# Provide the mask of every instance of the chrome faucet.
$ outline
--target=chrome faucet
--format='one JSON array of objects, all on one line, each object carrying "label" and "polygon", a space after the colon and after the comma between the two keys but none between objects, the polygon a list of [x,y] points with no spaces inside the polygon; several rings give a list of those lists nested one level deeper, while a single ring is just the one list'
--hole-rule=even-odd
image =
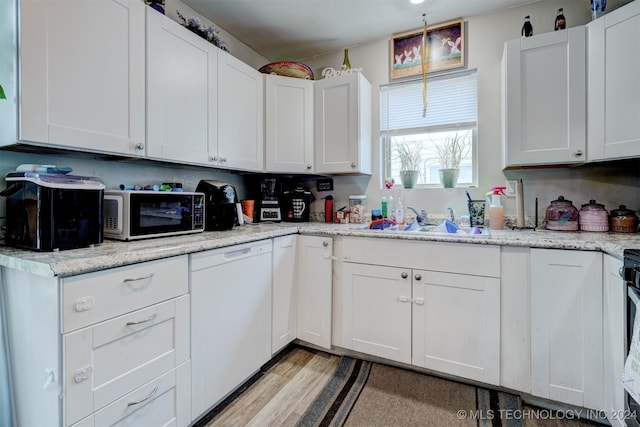
[{"label": "chrome faucet", "polygon": [[455,223],[455,210],[453,208],[449,207],[447,208],[450,214],[450,218],[451,222]]},{"label": "chrome faucet", "polygon": [[428,225],[427,214],[425,210],[421,210],[420,214],[412,207],[407,205],[407,209],[411,210],[416,216],[416,220],[419,225],[423,226]]}]

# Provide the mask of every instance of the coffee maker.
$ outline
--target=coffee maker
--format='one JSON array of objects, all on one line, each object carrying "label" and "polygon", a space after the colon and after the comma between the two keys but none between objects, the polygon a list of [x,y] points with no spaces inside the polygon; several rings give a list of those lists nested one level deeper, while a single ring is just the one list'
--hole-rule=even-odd
[{"label": "coffee maker", "polygon": [[308,222],[310,217],[311,192],[301,187],[297,187],[290,191],[283,192],[284,204],[283,214],[284,216],[283,220],[289,222]]},{"label": "coffee maker", "polygon": [[280,181],[276,178],[264,178],[261,183],[261,194],[259,212],[259,221],[273,221],[278,222],[282,220],[280,205],[278,197],[280,190]]}]

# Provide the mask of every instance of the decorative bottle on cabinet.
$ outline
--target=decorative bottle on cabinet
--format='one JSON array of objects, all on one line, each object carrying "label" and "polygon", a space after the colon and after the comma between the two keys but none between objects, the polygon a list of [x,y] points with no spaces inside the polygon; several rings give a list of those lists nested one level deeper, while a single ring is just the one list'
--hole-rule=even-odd
[{"label": "decorative bottle on cabinet", "polygon": [[532,25],[530,21],[530,17],[528,14],[524,19],[524,23],[521,32],[522,37],[529,37],[533,35],[533,29]]},{"label": "decorative bottle on cabinet", "polygon": [[342,67],[343,69],[347,70],[351,69],[351,65],[349,60],[348,49],[344,49],[344,57]]},{"label": "decorative bottle on cabinet", "polygon": [[554,30],[556,31],[564,29],[566,29],[566,20],[564,15],[563,14],[563,8],[559,8],[557,12],[557,15],[555,19]]}]

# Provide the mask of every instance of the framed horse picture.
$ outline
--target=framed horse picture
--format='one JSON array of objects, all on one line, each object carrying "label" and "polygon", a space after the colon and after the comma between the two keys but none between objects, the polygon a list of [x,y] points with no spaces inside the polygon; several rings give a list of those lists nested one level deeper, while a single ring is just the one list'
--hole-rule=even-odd
[{"label": "framed horse picture", "polygon": [[[461,67],[465,67],[465,43],[464,22],[462,18],[444,23],[427,27],[427,37],[425,49],[426,67],[427,73]],[[423,38],[423,29],[415,30],[392,36],[390,43],[390,79],[396,79],[408,77],[422,74]]]}]

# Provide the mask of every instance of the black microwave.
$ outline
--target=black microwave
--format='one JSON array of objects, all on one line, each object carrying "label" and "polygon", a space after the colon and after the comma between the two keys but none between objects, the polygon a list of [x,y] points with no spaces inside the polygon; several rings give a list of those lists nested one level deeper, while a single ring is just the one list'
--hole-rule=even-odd
[{"label": "black microwave", "polygon": [[103,209],[104,237],[119,240],[134,240],[155,237],[160,237],[200,232],[204,231],[204,220],[205,198],[204,193],[194,192],[152,191],[136,190],[131,191],[113,190],[105,190],[104,194]]}]

